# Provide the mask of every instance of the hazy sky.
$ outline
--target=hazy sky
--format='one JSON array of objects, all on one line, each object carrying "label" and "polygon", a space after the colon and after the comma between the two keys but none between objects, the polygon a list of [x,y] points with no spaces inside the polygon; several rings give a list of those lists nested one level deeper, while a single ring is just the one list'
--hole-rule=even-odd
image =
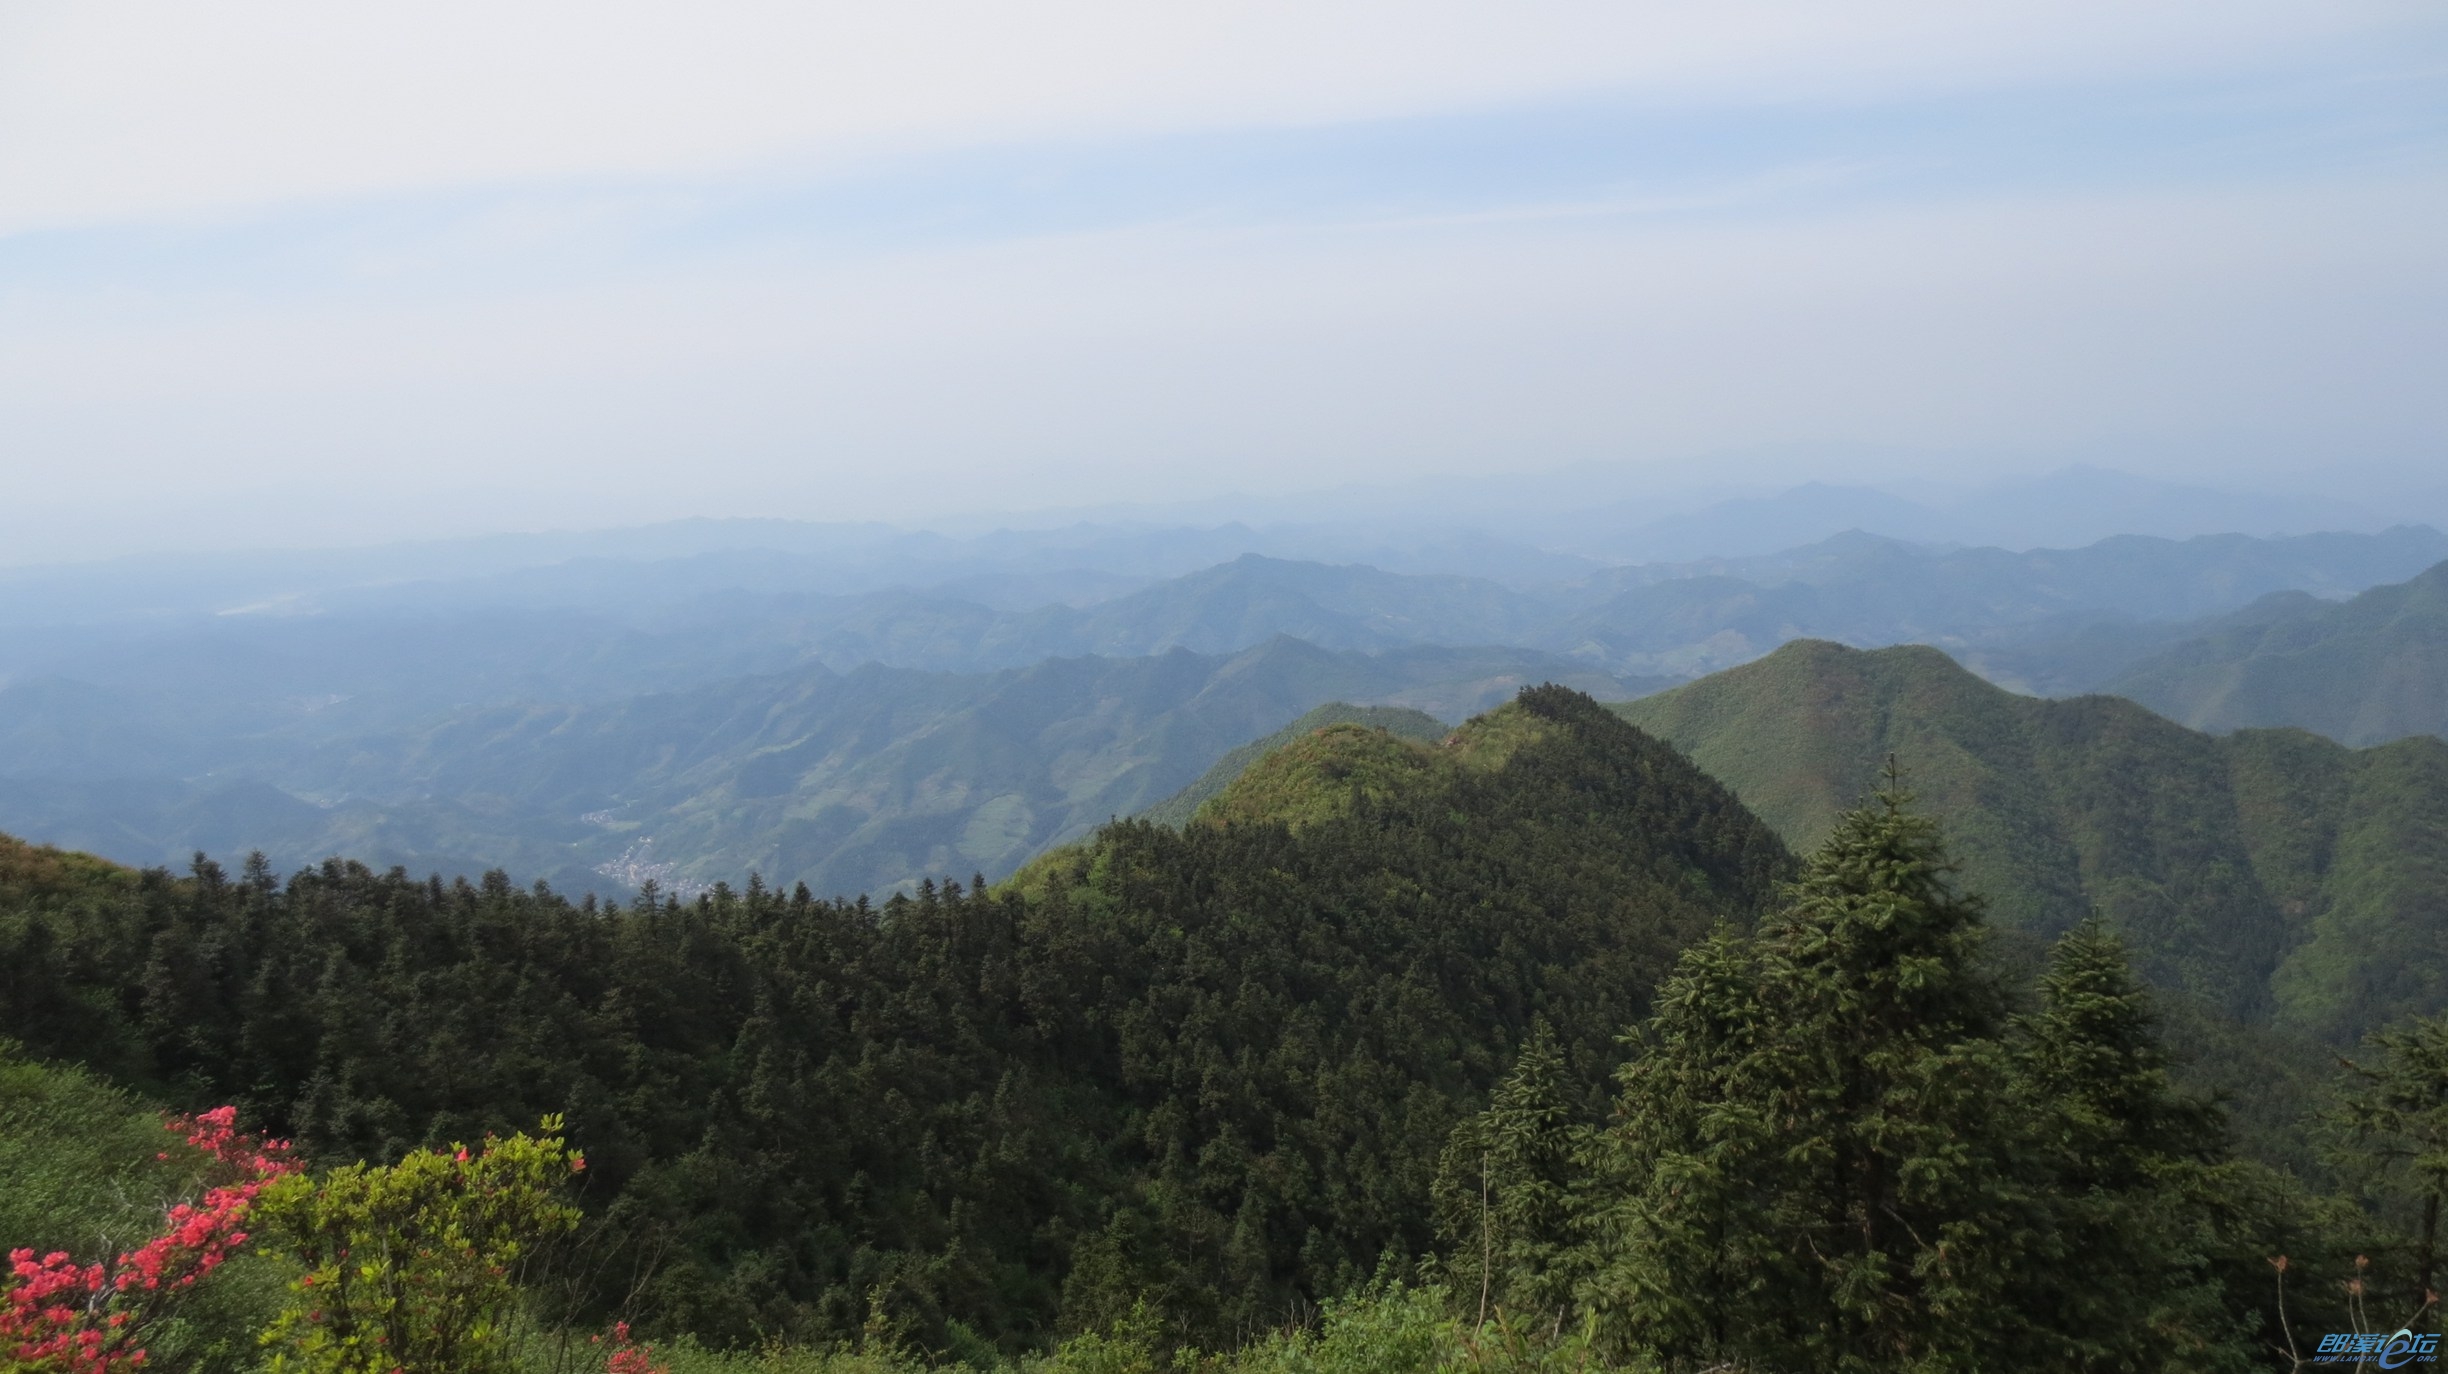
[{"label": "hazy sky", "polygon": [[1869,453],[1955,477],[2083,459],[2159,473],[2302,484],[2324,471],[2448,473],[2448,16],[2437,0],[1643,3],[1077,2],[216,4],[0,3],[0,562],[170,544],[299,543],[720,513],[886,518],[1631,461],[1680,483],[1744,470],[1728,451]]}]

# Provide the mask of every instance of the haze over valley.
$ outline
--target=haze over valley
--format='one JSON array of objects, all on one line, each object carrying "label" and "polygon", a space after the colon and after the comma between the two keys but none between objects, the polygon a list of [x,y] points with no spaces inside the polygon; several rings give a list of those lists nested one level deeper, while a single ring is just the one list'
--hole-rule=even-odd
[{"label": "haze over valley", "polygon": [[[830,894],[906,890],[927,878],[1007,875],[1035,853],[1163,801],[1231,750],[1328,701],[1413,707],[1452,725],[1544,680],[1622,701],[1750,661],[1798,637],[1858,645],[1933,644],[2006,687],[2056,696],[2111,689],[2204,723],[2303,724],[2360,745],[2441,727],[2434,620],[2365,632],[2366,652],[2399,659],[2384,708],[2220,689],[2223,706],[2202,703],[2200,659],[2253,625],[2406,581],[2448,558],[2448,537],[2423,524],[2344,533],[2119,535],[2069,549],[1926,543],[1824,524],[1866,513],[1864,497],[1809,487],[1704,509],[1668,526],[1690,535],[1770,512],[1813,541],[1777,551],[1665,561],[1603,563],[1585,529],[1535,542],[1452,528],[1087,523],[962,535],[754,520],[350,550],[125,559],[1,570],[0,829],[137,863],[181,866],[197,850],[233,865],[258,848],[287,870],[335,855],[467,877],[500,867],[574,891],[626,897],[648,878],[684,893],[749,874]],[[2076,469],[2041,484],[2098,520],[2123,499],[2138,526],[2168,507],[2161,490],[2118,474]],[[1890,527],[1927,533],[1935,512],[1892,498]]]}]

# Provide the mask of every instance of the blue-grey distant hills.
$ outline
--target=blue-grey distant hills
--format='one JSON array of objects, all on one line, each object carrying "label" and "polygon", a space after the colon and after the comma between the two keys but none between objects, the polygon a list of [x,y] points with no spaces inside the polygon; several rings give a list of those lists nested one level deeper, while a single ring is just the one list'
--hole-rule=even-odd
[{"label": "blue-grey distant hills", "polygon": [[[0,777],[0,828],[138,863],[180,863],[195,848],[227,857],[260,848],[286,869],[339,852],[377,864],[473,874],[500,866],[572,890],[628,891],[651,879],[669,889],[756,874],[830,894],[896,889],[928,876],[1002,876],[1044,848],[1178,793],[1222,755],[1327,701],[1386,702],[1456,721],[1546,680],[1617,698],[1663,684],[1617,679],[1535,651],[1418,646],[1374,654],[1329,650],[1280,635],[1233,655],[1202,655],[1182,649],[1136,658],[1063,657],[987,674],[939,673],[871,664],[843,674],[820,665],[599,703],[510,702],[462,708],[409,728],[304,743],[290,738],[258,763],[195,776],[142,772],[140,755],[103,754],[122,767],[72,767],[73,756],[54,752],[50,769]],[[31,741],[43,718],[16,687],[0,693],[0,749]],[[45,740],[50,749],[112,748],[105,735]]]},{"label": "blue-grey distant hills", "polygon": [[[2261,535],[2329,530],[2372,530],[2388,522],[2369,501],[2161,480],[2089,465],[2075,465],[2049,472],[2005,477],[1960,490],[1942,491],[1909,484],[1900,490],[1858,483],[1809,482],[1781,490],[1734,496],[1661,515],[1651,499],[1586,502],[1539,520],[1551,546],[1609,561],[1659,562],[1774,552],[1856,529],[1913,542],[2023,549],[2080,547],[2126,532],[2181,539],[2230,531]],[[2437,520],[2436,498],[2424,500],[2398,517]]]},{"label": "blue-grey distant hills", "polygon": [[993,604],[956,587],[892,588],[852,596],[735,590],[656,598],[652,587],[688,587],[701,573],[646,564],[617,573],[638,586],[630,597],[596,596],[585,613],[638,636],[663,639],[702,662],[708,638],[847,668],[866,662],[963,672],[1018,666],[1056,656],[1234,652],[1281,633],[1330,648],[1374,651],[1416,644],[1503,644],[1561,653],[1607,673],[1686,677],[1747,661],[1793,638],[1818,637],[1865,645],[1916,641],[1970,649],[2011,644],[2092,623],[2176,624],[2240,608],[2268,593],[2290,589],[2333,598],[2406,577],[2448,556],[2448,537],[2427,527],[2262,539],[2231,535],[2177,541],[2128,535],[2072,550],[1938,549],[1855,532],[1777,555],[1607,569],[1525,587],[1460,575],[1394,573],[1359,564],[1291,560],[1253,554],[1087,603]]},{"label": "blue-grey distant hills", "polygon": [[[1688,677],[1746,661],[1796,637],[1866,645],[1925,641],[1954,651],[1993,676],[2039,691],[2090,690],[2191,623],[2284,590],[2335,598],[2408,577],[2448,556],[2448,536],[2421,526],[2374,534],[2172,540],[2126,536],[2071,550],[1938,549],[1853,533],[1776,555],[1606,569],[1520,588],[1490,579],[1248,555],[1126,590],[1047,600],[1047,584],[1095,582],[1094,570],[1048,570],[1036,549],[1000,582],[886,587],[854,594],[792,589],[794,573],[720,553],[585,560],[470,579],[404,582],[327,594],[319,606],[18,628],[0,639],[0,684],[58,683],[45,737],[110,736],[180,772],[209,771],[490,701],[607,701],[819,664],[844,672],[867,663],[949,672],[988,672],[1068,656],[1138,657],[1178,648],[1227,655],[1285,634],[1334,650],[1498,644],[1556,653],[1608,675]],[[61,758],[61,768],[112,771],[127,764]],[[2087,632],[2100,642],[2058,645]]]}]

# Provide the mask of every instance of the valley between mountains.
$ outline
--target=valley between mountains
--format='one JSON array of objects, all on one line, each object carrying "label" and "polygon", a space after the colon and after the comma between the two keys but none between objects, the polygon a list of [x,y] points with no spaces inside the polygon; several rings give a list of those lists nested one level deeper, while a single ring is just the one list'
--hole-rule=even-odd
[{"label": "valley between mountains", "polygon": [[373,865],[472,877],[496,868],[607,898],[761,877],[826,893],[910,891],[925,877],[1003,878],[1039,851],[1166,802],[1229,753],[1330,702],[1420,710],[1449,726],[1542,681],[1612,701],[1639,698],[1809,637],[1863,646],[1932,643],[1995,683],[2050,696],[2109,689],[2202,727],[2300,725],[2359,746],[2448,728],[2435,589],[2448,538],[2411,526],[2379,534],[2171,540],[2124,536],[2074,550],[1939,549],[1852,533],[1776,555],[1586,570],[1557,581],[1553,560],[1521,559],[1504,580],[1246,556],[1123,590],[1150,555],[1145,537],[1080,535],[957,584],[856,590],[894,569],[923,577],[927,547],[890,546],[897,564],[847,571],[792,552],[661,555],[642,537],[632,557],[323,589],[310,604],[268,595],[235,613],[187,613],[164,586],[47,629],[0,577],[0,619],[20,622],[0,652],[0,828],[141,865],[182,866],[198,850],[234,866],[259,849],[283,872],[343,853]]}]

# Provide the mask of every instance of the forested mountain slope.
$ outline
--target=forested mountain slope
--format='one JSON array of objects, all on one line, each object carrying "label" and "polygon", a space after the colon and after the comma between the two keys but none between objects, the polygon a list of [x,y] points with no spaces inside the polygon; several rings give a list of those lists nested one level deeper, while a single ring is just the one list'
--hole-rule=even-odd
[{"label": "forested mountain slope", "polygon": [[2373,588],[2340,604],[2297,592],[2277,594],[2207,627],[2204,633],[2131,667],[2106,687],[2197,729],[2220,731],[2282,724],[2299,726],[2357,746],[2422,734],[2448,737],[2448,563],[2441,563],[2408,582]]},{"label": "forested mountain slope", "polygon": [[1986,895],[2000,924],[2052,936],[2095,908],[2123,933],[2149,976],[2233,1015],[2342,1041],[2408,1013],[2448,1008],[2448,743],[2422,737],[2357,751],[2297,730],[2254,730],[2218,738],[2185,728],[2116,697],[2039,700],[1993,688],[1933,649],[1907,647],[1864,652],[1805,640],[1752,664],[1614,709],[1688,753],[1796,846],[1813,844],[1894,757],[1933,813],[1944,818],[1968,888]]},{"label": "forested mountain slope", "polygon": [[283,883],[267,871],[177,879],[0,841],[0,1033],[182,1099],[225,1100],[324,1159],[393,1159],[408,1146],[518,1129],[559,1111],[588,1153],[593,1268],[608,1306],[635,1289],[637,1317],[718,1340],[848,1337],[877,1322],[939,1348],[953,1319],[1017,1348],[1053,1330],[1100,1329],[1147,1295],[1202,1341],[1260,1329],[1435,1243],[1425,1202],[1440,1150],[1542,1017],[1559,1035],[1577,1097],[1596,1098],[1627,1026],[1679,950],[1720,921],[1749,922],[1791,867],[1784,846],[1719,784],[1583,696],[1545,686],[1430,747],[1345,725],[1245,774],[1217,800],[1232,822],[1113,826],[992,894],[931,886],[875,907],[758,887],[612,911],[509,884],[424,882],[334,862]]}]

